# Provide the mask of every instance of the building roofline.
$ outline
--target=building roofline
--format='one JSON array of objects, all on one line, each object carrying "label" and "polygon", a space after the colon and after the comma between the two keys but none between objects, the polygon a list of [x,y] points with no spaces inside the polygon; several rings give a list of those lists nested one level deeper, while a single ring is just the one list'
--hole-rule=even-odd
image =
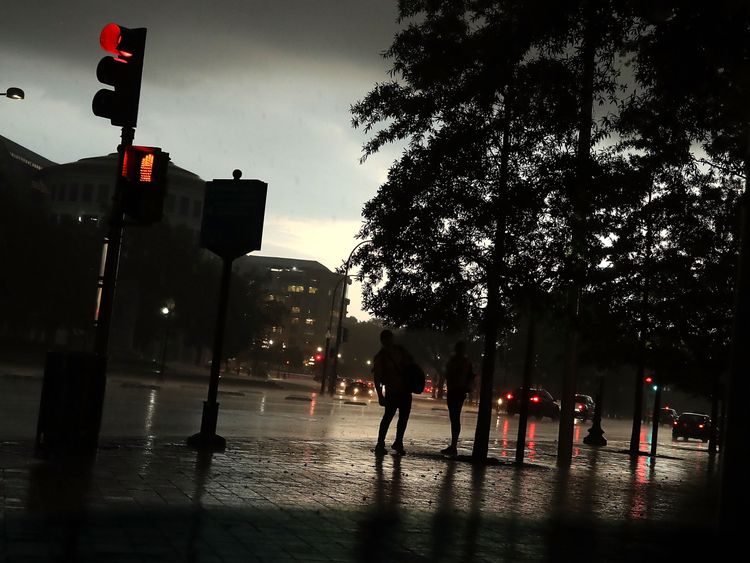
[{"label": "building roofline", "polygon": [[318,261],[294,258],[246,255],[240,258],[238,263],[240,270],[247,271],[255,267],[266,267],[270,268],[276,266],[280,268],[291,270],[294,269],[302,271],[318,271],[333,274],[331,270]]},{"label": "building roofline", "polygon": [[0,135],[0,144],[4,145],[5,149],[9,152],[17,155],[22,158],[26,159],[43,168],[58,165],[55,162],[50,160],[4,136]]}]

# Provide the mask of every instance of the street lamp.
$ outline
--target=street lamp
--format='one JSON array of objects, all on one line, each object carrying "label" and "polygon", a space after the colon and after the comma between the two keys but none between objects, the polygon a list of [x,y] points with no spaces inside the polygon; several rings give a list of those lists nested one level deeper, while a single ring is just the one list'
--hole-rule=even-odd
[{"label": "street lamp", "polygon": [[165,333],[162,350],[161,361],[161,366],[159,372],[160,379],[163,379],[164,376],[167,348],[171,324],[170,320],[175,306],[174,301],[170,299],[160,310],[160,312],[163,316],[165,320]]},{"label": "street lamp", "polygon": [[[333,358],[333,372],[329,382],[329,393],[332,397],[334,393],[336,374],[342,334],[342,326],[346,297],[346,283],[342,290],[341,300],[337,325],[336,338],[336,353]],[[374,241],[368,239],[360,242],[353,248],[346,262],[344,275],[342,279],[348,279],[349,274],[348,274],[354,252],[361,246],[368,243],[372,243]]]},{"label": "street lamp", "polygon": [[19,88],[15,87],[9,87],[6,92],[0,93],[0,96],[5,96],[10,99],[17,100],[22,100],[25,98],[25,94],[23,90]]},{"label": "street lamp", "polygon": [[[332,297],[329,320],[326,336],[322,366],[321,377],[321,382],[320,395],[326,392],[326,376],[328,368],[328,359],[331,352],[330,342],[332,334],[331,331],[333,320],[333,315],[335,306],[336,294],[340,285],[346,280],[349,284],[348,276],[342,276],[336,284],[332,293]],[[332,375],[331,379],[334,381],[328,387],[334,388],[336,376]],[[342,293],[346,291],[343,288]]]}]

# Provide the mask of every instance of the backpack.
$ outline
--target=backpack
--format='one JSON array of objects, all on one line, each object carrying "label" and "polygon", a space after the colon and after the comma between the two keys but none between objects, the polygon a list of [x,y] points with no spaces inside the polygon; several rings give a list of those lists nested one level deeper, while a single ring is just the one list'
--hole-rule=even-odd
[{"label": "backpack", "polygon": [[408,380],[408,386],[412,394],[420,394],[424,391],[426,378],[425,373],[417,363],[411,362],[406,367],[406,373]]}]

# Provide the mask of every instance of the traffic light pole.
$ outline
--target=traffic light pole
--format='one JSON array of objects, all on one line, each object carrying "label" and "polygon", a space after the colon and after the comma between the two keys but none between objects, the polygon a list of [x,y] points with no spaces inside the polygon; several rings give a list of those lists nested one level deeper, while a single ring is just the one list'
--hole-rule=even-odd
[{"label": "traffic light pole", "polygon": [[94,352],[103,357],[107,357],[111,321],[115,292],[123,228],[124,223],[122,202],[123,198],[123,179],[121,173],[125,149],[133,143],[135,132],[134,127],[123,127],[121,134],[121,143],[118,149],[118,163],[116,173],[115,188],[112,203],[108,233],[104,240],[104,273],[99,281],[98,298],[95,320],[96,331],[94,346]]}]

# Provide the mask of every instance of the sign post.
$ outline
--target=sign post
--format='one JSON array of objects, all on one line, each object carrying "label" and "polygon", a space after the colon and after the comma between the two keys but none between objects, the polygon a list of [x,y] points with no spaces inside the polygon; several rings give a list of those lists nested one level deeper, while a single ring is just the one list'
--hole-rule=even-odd
[{"label": "sign post", "polygon": [[226,446],[226,439],[216,434],[219,404],[217,398],[232,267],[233,260],[254,250],[260,251],[267,190],[267,183],[257,180],[241,180],[241,170],[233,170],[233,180],[220,179],[206,183],[200,242],[202,246],[222,258],[222,273],[208,392],[203,408],[200,432],[187,438],[188,445],[200,450],[223,451]]}]

